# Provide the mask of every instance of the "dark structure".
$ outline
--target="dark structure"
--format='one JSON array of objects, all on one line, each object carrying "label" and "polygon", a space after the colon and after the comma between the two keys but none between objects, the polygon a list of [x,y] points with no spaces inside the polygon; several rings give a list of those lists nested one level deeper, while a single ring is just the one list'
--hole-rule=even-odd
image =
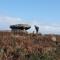
[{"label": "dark structure", "polygon": [[16,32],[25,31],[31,28],[31,26],[27,24],[15,24],[17,25],[12,25],[9,27],[13,30],[12,31]]},{"label": "dark structure", "polygon": [[36,34],[37,32],[38,34],[39,28],[39,27],[35,25]]}]

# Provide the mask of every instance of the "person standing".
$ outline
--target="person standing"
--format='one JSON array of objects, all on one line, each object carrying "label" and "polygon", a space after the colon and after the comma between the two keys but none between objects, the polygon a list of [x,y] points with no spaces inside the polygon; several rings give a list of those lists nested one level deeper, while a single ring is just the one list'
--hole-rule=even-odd
[{"label": "person standing", "polygon": [[39,31],[39,27],[35,25],[35,27],[34,25],[37,35]]}]

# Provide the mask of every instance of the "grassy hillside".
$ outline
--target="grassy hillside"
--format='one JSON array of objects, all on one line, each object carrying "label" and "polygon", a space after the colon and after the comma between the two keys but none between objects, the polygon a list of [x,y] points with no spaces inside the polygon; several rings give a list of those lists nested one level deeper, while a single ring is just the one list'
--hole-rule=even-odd
[{"label": "grassy hillside", "polygon": [[60,45],[59,44],[60,40],[60,36],[58,35],[53,35],[55,36],[57,41],[53,41],[52,39],[52,35],[44,35],[38,34],[28,33],[30,34],[26,33],[19,33],[5,32],[0,32],[0,60],[59,60],[60,56],[60,49],[59,51],[60,47],[59,49]]}]

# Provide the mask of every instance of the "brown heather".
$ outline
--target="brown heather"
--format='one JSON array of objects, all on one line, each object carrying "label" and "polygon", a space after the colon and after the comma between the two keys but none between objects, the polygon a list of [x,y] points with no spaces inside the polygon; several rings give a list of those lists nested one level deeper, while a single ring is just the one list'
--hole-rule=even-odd
[{"label": "brown heather", "polygon": [[59,46],[60,40],[60,35],[53,35],[54,36],[55,36],[57,41],[53,41],[52,39],[52,35],[46,35],[37,34],[29,33],[30,34],[26,33],[19,33],[5,32],[0,32],[0,60],[50,60],[48,59],[53,60],[59,60],[60,56],[59,52],[60,54],[59,50],[60,52],[59,48],[60,50]]}]

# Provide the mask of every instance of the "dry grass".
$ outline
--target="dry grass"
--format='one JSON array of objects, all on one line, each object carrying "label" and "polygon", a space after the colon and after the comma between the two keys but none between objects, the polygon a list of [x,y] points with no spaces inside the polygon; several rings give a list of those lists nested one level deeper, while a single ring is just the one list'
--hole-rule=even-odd
[{"label": "dry grass", "polygon": [[[14,34],[11,32],[0,32],[0,60],[29,60],[27,59],[31,56],[33,56],[30,54],[35,53],[40,53],[40,54],[50,51],[54,50],[56,47],[56,43],[52,41],[52,40],[50,35],[46,36],[47,35],[41,36],[43,35],[38,35],[31,33],[32,34],[24,33]],[[55,35],[59,43],[60,39],[60,36]],[[25,57],[29,57],[27,58]],[[31,60],[31,59],[30,58],[30,60]]]}]

